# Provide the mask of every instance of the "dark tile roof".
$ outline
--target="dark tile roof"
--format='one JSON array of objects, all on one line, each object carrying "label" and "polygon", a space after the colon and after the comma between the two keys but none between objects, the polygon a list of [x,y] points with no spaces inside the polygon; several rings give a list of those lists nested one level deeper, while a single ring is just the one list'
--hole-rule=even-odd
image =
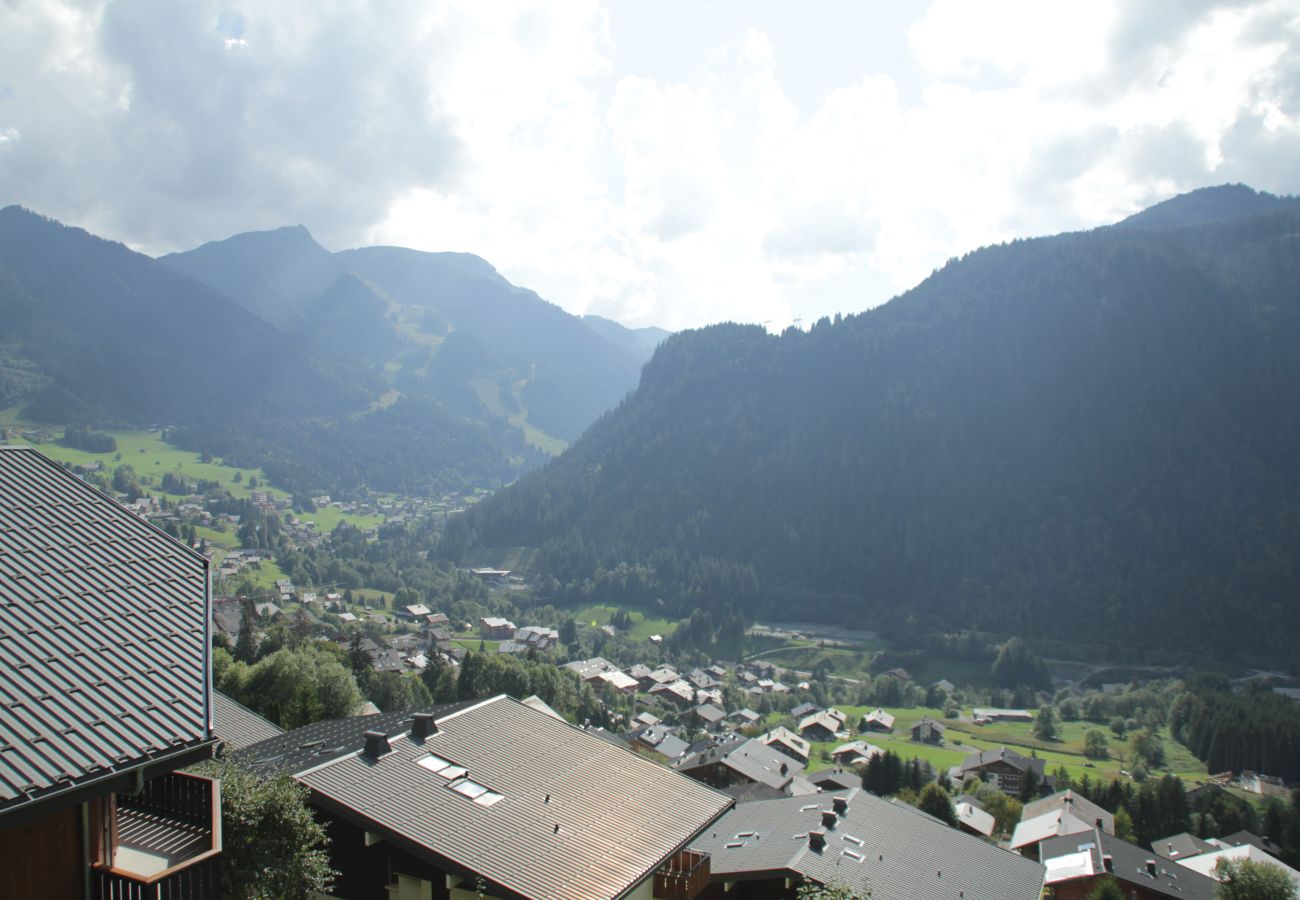
[{"label": "dark tile roof", "polygon": [[[1040,858],[1046,861],[1060,856],[1089,851],[1093,859],[1093,869],[1098,872],[1106,870],[1103,859],[1110,856],[1112,873],[1119,882],[1140,886],[1147,892],[1160,896],[1184,898],[1188,900],[1214,900],[1216,882],[1190,869],[1159,857],[1148,851],[1095,828],[1091,832],[1051,838],[1039,844]],[[1152,876],[1147,865],[1148,860],[1155,860],[1156,875]]]},{"label": "dark tile roof", "polygon": [[684,757],[673,766],[684,773],[714,764],[721,764],[750,781],[766,784],[774,788],[781,789],[795,776],[803,772],[804,764],[788,756],[759,739],[747,739],[741,736],[736,736]]},{"label": "dark tile roof", "polygon": [[806,776],[810,782],[826,791],[845,790],[862,786],[862,775],[856,771],[840,768],[830,768],[811,773]]},{"label": "dark tile roof", "polygon": [[[232,759],[242,767],[266,776],[291,775],[359,750],[364,747],[366,731],[381,731],[390,736],[410,730],[413,712],[403,711],[320,721],[254,744],[232,754]],[[438,715],[445,715],[471,705],[477,701],[465,701],[458,703],[432,707],[428,710]]]},{"label": "dark tile roof", "polygon": [[1181,859],[1220,849],[1212,844],[1188,833],[1183,833],[1158,839],[1152,842],[1151,846],[1153,851],[1161,857],[1172,860]]},{"label": "dark tile roof", "polygon": [[1002,762],[1022,771],[1033,770],[1037,775],[1042,775],[1045,770],[1045,760],[1035,757],[1027,757],[1002,745],[1002,747],[981,751],[968,755],[959,768],[963,772],[967,772],[987,766],[997,762]]},{"label": "dark tile roof", "polygon": [[[375,758],[353,753],[307,771],[297,778],[312,790],[315,803],[370,830],[398,840],[410,851],[469,878],[482,877],[494,895],[581,900],[623,896],[730,806],[731,798],[503,695],[436,718],[437,732],[422,740],[406,733],[390,738],[390,752]],[[487,806],[455,791],[470,781],[499,796]],[[431,754],[462,769],[445,775],[425,766]]]},{"label": "dark tile roof", "polygon": [[1281,854],[1281,847],[1274,841],[1267,837],[1260,836],[1245,830],[1241,830],[1221,839],[1225,843],[1235,846],[1251,845],[1264,852],[1276,857]]},{"label": "dark tile roof", "polygon": [[212,696],[214,720],[214,735],[224,743],[227,753],[244,748],[256,743],[284,734],[284,730],[220,692],[214,691]]},{"label": "dark tile roof", "polygon": [[[1045,870],[1040,864],[946,825],[908,805],[879,798],[858,789],[843,792],[739,804],[690,846],[710,854],[713,881],[752,880],[796,875],[825,884],[838,881],[877,900],[948,900],[961,896],[968,900],[1038,900]],[[847,805],[829,829],[824,827],[823,812],[832,812],[835,798],[843,798]],[[825,844],[819,851],[810,845],[809,831],[824,830]]]},{"label": "dark tile roof", "polygon": [[201,748],[210,741],[207,677],[208,618],[207,561],[32,449],[0,446],[0,673],[0,815],[23,808],[67,787],[99,781],[182,750]]}]

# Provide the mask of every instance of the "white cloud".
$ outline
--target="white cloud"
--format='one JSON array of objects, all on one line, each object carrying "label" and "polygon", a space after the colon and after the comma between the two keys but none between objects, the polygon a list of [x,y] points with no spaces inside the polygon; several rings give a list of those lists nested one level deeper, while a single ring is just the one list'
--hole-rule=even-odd
[{"label": "white cloud", "polygon": [[[53,2],[0,4],[0,195],[149,250],[163,250],[254,228],[302,221],[329,247],[382,242],[480,253],[510,278],[571,309],[677,328],[724,319],[785,323],[870,306],[913,284],[948,257],[997,240],[1102,224],[1192,186],[1237,179],[1276,192],[1300,192],[1300,13],[1291,0],[1241,2],[1133,0],[1077,4],[935,0],[914,16],[792,16],[786,4],[759,1],[729,9],[667,4],[650,15],[595,0],[362,4],[356,0],[294,0],[268,5],[245,0]],[[851,46],[842,30],[857,28],[871,52],[826,66],[825,48]]]}]

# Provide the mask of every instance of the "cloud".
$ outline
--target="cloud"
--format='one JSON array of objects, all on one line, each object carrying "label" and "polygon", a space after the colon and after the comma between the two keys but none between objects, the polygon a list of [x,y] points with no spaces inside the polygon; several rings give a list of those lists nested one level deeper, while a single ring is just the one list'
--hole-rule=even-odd
[{"label": "cloud", "polygon": [[392,199],[414,186],[438,184],[452,176],[460,146],[434,99],[429,62],[441,49],[424,16],[399,4],[376,13],[343,3],[275,4],[173,3],[165,0],[110,3],[27,3],[0,9],[0,57],[17,61],[12,97],[0,107],[0,128],[22,136],[0,160],[0,189],[9,198],[157,252],[253,228],[307,221],[322,240],[339,239],[384,217]]}]

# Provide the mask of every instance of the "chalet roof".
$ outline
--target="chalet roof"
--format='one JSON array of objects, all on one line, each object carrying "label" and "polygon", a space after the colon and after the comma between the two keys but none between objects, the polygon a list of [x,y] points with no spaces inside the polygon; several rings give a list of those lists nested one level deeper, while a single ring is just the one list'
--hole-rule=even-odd
[{"label": "chalet roof", "polygon": [[992,835],[996,826],[996,819],[981,807],[969,802],[954,802],[954,810],[957,820],[960,824],[972,829],[986,836]]},{"label": "chalet roof", "polygon": [[1084,821],[1065,808],[1058,807],[1034,817],[1023,819],[1016,825],[1009,846],[1012,850],[1016,850],[1039,843],[1050,837],[1091,832],[1095,826],[1092,822]]},{"label": "chalet roof", "polygon": [[[738,805],[691,845],[693,849],[710,853],[713,880],[746,880],[797,875],[822,883],[841,882],[864,895],[868,887],[874,900],[948,900],[960,896],[972,900],[1037,900],[1041,889],[1044,869],[1040,864],[987,843],[981,839],[948,826],[906,804],[884,800],[857,788],[832,794],[751,802]],[[810,845],[810,832],[822,831],[825,846],[817,850]],[[844,800],[843,812],[836,814],[833,805],[838,798]],[[833,822],[826,828],[824,812]]]},{"label": "chalet roof", "polygon": [[731,798],[502,695],[436,718],[436,731],[423,739],[405,732],[388,738],[389,752],[373,757],[355,751],[297,776],[312,790],[314,802],[451,871],[484,878],[493,895],[582,900],[624,895],[729,807]]},{"label": "chalet roof", "polygon": [[724,711],[710,704],[703,704],[694,708],[693,711],[703,721],[715,724],[722,721],[726,716]]},{"label": "chalet roof", "polygon": [[714,764],[721,764],[750,781],[763,783],[777,789],[783,789],[791,778],[804,772],[804,764],[790,757],[759,739],[747,739],[741,736],[734,736],[715,744],[711,742],[698,751],[681,758],[674,767],[684,773]]},{"label": "chalet roof", "polygon": [[928,724],[932,730],[942,734],[947,730],[945,725],[929,716],[925,716],[914,724],[910,729],[913,733],[924,724]]},{"label": "chalet roof", "polygon": [[1151,847],[1156,854],[1166,859],[1176,860],[1213,851],[1220,848],[1187,832],[1183,833],[1158,839],[1152,842]]},{"label": "chalet roof", "polygon": [[283,729],[222,693],[215,690],[212,694],[215,736],[224,742],[227,751],[232,752],[285,733]]},{"label": "chalet roof", "polygon": [[207,677],[209,613],[208,560],[131,513],[33,449],[0,446],[0,692],[0,816],[187,750],[207,748],[212,740]]},{"label": "chalet roof", "polygon": [[1027,804],[1023,808],[1021,818],[1023,822],[1056,809],[1067,809],[1075,816],[1091,825],[1101,824],[1104,831],[1114,834],[1114,815],[1074,790],[1063,790]]},{"label": "chalet roof", "polygon": [[892,730],[895,720],[895,716],[882,708],[878,708],[862,716],[863,721],[867,723],[878,723],[884,728]]},{"label": "chalet roof", "polygon": [[1255,863],[1272,865],[1280,869],[1291,878],[1300,893],[1300,872],[1287,865],[1253,844],[1246,843],[1236,846],[1220,849],[1179,860],[1173,864],[1175,868],[1198,873],[1211,879],[1220,861],[1239,861],[1248,860]]},{"label": "chalet roof", "polygon": [[1026,757],[1019,753],[1003,746],[996,748],[981,751],[968,755],[959,768],[963,774],[985,767],[998,762],[1002,762],[1022,771],[1032,770],[1041,777],[1045,769],[1045,761],[1039,758]]},{"label": "chalet roof", "polygon": [[[1115,878],[1121,882],[1142,887],[1147,892],[1144,896],[1178,897],[1187,900],[1214,900],[1216,883],[1212,880],[1172,862],[1154,856],[1150,852],[1094,827],[1090,832],[1049,838],[1039,845],[1040,857],[1046,862],[1056,858],[1087,853],[1089,857],[1088,869],[1097,874],[1109,869]],[[1150,874],[1148,860],[1154,859],[1155,875]],[[1108,868],[1104,862],[1107,856],[1111,862]],[[1058,881],[1069,881],[1067,876]],[[1081,866],[1079,877],[1083,877]]]},{"label": "chalet roof", "polygon": [[764,743],[784,745],[807,759],[812,747],[808,741],[781,725],[768,732],[760,738]]}]

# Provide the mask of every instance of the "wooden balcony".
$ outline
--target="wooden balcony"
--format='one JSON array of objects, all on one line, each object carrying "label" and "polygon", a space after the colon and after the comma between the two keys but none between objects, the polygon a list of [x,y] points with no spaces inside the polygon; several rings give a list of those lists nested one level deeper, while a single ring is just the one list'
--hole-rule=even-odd
[{"label": "wooden balcony", "polygon": [[659,900],[694,900],[709,884],[711,871],[709,854],[684,848],[672,856],[656,871],[654,877],[653,896]]},{"label": "wooden balcony", "polygon": [[105,862],[95,866],[93,879],[98,900],[206,900],[216,897],[216,858],[221,851],[220,786],[216,780],[175,772],[148,781],[138,795],[118,795],[106,846],[101,855]]}]

